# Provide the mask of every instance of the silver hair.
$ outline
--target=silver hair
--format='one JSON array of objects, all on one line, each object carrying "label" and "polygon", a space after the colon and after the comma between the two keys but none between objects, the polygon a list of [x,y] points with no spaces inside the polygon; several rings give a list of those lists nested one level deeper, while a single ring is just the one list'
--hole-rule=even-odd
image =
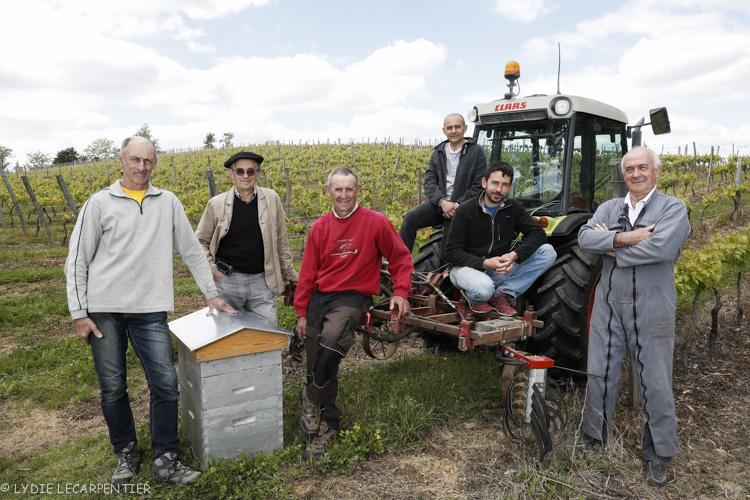
[{"label": "silver hair", "polygon": [[130,136],[123,140],[120,149],[120,155],[122,155],[124,151],[130,142],[137,137],[145,140],[151,143],[152,147],[154,151],[154,164],[158,163],[158,153],[152,141],[147,138],[140,136]]},{"label": "silver hair", "polygon": [[620,165],[621,170],[624,174],[624,161],[626,157],[632,153],[643,151],[647,152],[648,155],[655,170],[660,171],[661,164],[660,160],[659,155],[652,150],[646,147],[641,146],[637,146],[632,148],[629,152],[625,154],[621,160]]},{"label": "silver hair", "polygon": [[356,173],[349,167],[335,167],[328,176],[326,182],[325,186],[328,187],[331,185],[332,180],[335,175],[342,175],[346,176],[350,175],[354,176],[355,180],[355,186],[359,187],[360,185],[359,179]]}]

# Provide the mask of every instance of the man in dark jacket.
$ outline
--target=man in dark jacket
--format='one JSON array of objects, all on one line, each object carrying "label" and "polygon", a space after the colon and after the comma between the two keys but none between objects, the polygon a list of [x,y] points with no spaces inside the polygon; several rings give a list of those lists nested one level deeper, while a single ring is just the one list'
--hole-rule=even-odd
[{"label": "man in dark jacket", "polygon": [[483,150],[470,138],[464,136],[467,130],[467,126],[462,116],[455,112],[445,117],[442,131],[448,139],[435,147],[424,177],[424,187],[427,200],[407,213],[404,217],[399,234],[410,252],[414,245],[418,229],[443,223],[443,235],[447,234],[449,225],[460,203],[478,195],[481,191],[481,180],[486,168],[486,160]]},{"label": "man in dark jacket", "polygon": [[[450,273],[451,283],[464,291],[473,310],[477,312],[487,312],[493,307],[502,314],[514,316],[517,312],[510,302],[528,289],[540,275],[552,266],[556,258],[556,252],[552,246],[545,243],[546,235],[518,201],[507,198],[512,186],[514,171],[507,162],[497,161],[488,168],[481,182],[484,191],[481,195],[462,204],[457,210],[448,237],[446,252],[448,261],[454,266]],[[517,246],[514,240],[519,232],[525,237]]]}]

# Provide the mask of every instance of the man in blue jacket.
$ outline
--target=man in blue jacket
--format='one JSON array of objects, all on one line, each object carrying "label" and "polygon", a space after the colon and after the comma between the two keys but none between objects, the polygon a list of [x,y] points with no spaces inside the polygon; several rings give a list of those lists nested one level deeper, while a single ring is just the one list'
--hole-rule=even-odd
[{"label": "man in blue jacket", "polygon": [[431,157],[428,168],[424,176],[424,189],[427,200],[407,213],[404,217],[399,233],[410,252],[413,248],[418,229],[443,224],[443,249],[445,245],[445,239],[451,222],[460,203],[478,195],[481,191],[481,179],[486,168],[486,159],[482,148],[474,142],[472,138],[465,137],[467,126],[462,116],[456,112],[445,117],[442,131],[447,139],[436,146]]},{"label": "man in blue jacket", "polygon": [[123,176],[111,186],[92,195],[82,208],[71,236],[69,252],[65,265],[68,304],[77,336],[90,343],[96,372],[100,383],[101,403],[113,450],[118,455],[118,464],[112,476],[112,484],[126,484],[137,474],[140,464],[140,451],[127,391],[126,354],[129,341],[143,366],[151,394],[150,413],[154,474],[157,482],[185,485],[197,478],[200,473],[183,465],[178,458],[179,445],[177,435],[178,388],[171,340],[167,323],[167,313],[174,310],[173,289],[173,251],[179,252],[207,300],[210,312],[215,308],[231,313],[235,312],[218,295],[207,260],[188,220],[182,205],[175,195],[150,184],[150,176],[157,163],[155,146],[143,137],[132,137],[124,140],[119,158]]},{"label": "man in blue jacket", "polygon": [[[498,161],[489,166],[481,181],[484,192],[479,196],[465,202],[458,208],[449,232],[446,251],[447,261],[453,265],[450,274],[451,283],[464,291],[473,310],[477,312],[487,312],[493,308],[505,315],[514,315],[518,313],[510,303],[526,291],[536,279],[554,264],[556,257],[555,249],[546,242],[546,235],[526,211],[520,202],[508,198],[512,185],[514,173],[513,168],[506,162]],[[520,244],[515,245],[515,238],[520,232],[524,237]]]}]

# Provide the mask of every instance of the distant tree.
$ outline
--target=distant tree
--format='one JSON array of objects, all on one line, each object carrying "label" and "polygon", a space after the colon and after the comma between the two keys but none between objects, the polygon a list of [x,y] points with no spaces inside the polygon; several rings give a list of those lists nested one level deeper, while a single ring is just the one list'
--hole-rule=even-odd
[{"label": "distant tree", "polygon": [[204,140],[203,145],[204,149],[210,149],[214,148],[214,144],[212,144],[216,141],[215,134],[212,132],[208,132]]},{"label": "distant tree", "polygon": [[76,163],[80,160],[78,153],[74,147],[70,147],[59,151],[53,161],[53,164]]},{"label": "distant tree", "polygon": [[117,157],[118,151],[113,141],[105,138],[99,138],[90,143],[84,150],[84,154],[87,161],[97,161],[114,159]]},{"label": "distant tree", "polygon": [[234,134],[230,132],[225,132],[223,133],[222,142],[222,147],[225,148],[230,148],[234,145],[232,143],[234,136]]},{"label": "distant tree", "polygon": [[5,170],[8,165],[9,158],[13,156],[12,153],[12,149],[4,146],[0,146],[0,171]]},{"label": "distant tree", "polygon": [[144,125],[133,135],[143,137],[151,141],[158,152],[159,148],[158,140],[154,137],[148,124],[144,122]]},{"label": "distant tree", "polygon": [[37,151],[32,153],[28,153],[27,156],[26,169],[32,170],[41,169],[49,166],[51,162],[51,158],[49,155],[45,154],[40,151]]}]

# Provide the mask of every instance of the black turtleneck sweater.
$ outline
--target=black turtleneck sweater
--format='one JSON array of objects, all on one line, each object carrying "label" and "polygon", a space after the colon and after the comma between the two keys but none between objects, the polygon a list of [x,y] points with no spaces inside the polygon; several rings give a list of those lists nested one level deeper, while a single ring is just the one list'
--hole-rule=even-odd
[{"label": "black turtleneck sweater", "polygon": [[235,194],[231,224],[227,233],[220,241],[216,259],[232,266],[234,270],[244,273],[255,274],[264,272],[264,252],[262,234],[260,229],[258,213],[258,196],[254,197],[250,203],[245,203]]}]

